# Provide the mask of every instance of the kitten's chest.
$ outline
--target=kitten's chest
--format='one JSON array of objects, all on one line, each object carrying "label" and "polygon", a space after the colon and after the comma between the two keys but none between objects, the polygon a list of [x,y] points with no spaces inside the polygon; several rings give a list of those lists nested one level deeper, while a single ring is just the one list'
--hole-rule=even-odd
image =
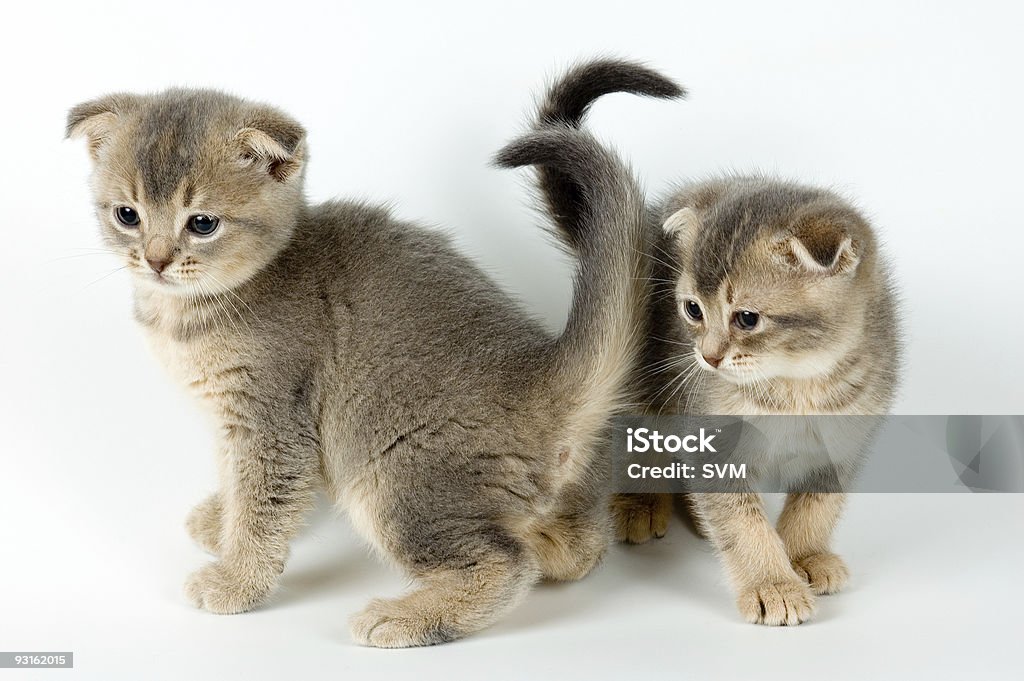
[{"label": "kitten's chest", "polygon": [[827,395],[813,390],[795,390],[777,386],[769,386],[745,390],[724,381],[720,382],[709,389],[705,398],[704,412],[709,414],[739,416],[770,416],[777,415],[798,416],[831,415],[844,413],[831,407]]},{"label": "kitten's chest", "polygon": [[235,353],[226,351],[225,345],[207,340],[193,340],[183,341],[162,333],[150,331],[147,335],[148,344],[155,357],[165,368],[173,380],[183,386],[191,393],[202,398],[206,398],[223,387],[221,384],[229,380],[233,383],[239,378],[238,374],[243,367]]},{"label": "kitten's chest", "polygon": [[813,469],[836,465],[844,466],[859,455],[871,423],[870,419],[865,423],[841,410],[827,409],[812,395],[786,395],[783,408],[775,408],[738,390],[731,390],[726,386],[719,390],[711,392],[707,413],[726,416],[743,416],[750,427],[750,435],[741,442],[740,449],[746,459],[763,467],[765,471],[774,471],[784,477],[797,479]]}]

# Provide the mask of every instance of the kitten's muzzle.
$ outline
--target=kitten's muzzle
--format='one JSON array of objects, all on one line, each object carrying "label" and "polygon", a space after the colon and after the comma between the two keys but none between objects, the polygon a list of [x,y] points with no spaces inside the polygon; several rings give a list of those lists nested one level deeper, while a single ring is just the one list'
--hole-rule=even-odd
[{"label": "kitten's muzzle", "polygon": [[174,245],[168,238],[160,235],[155,235],[146,242],[144,250],[144,258],[152,270],[159,275],[163,272],[173,259],[176,252]]},{"label": "kitten's muzzle", "polygon": [[168,259],[157,257],[146,257],[146,261],[154,272],[160,275],[171,261]]},{"label": "kitten's muzzle", "polygon": [[702,354],[704,361],[708,363],[711,367],[716,368],[720,365],[724,358],[724,356],[711,356]]}]

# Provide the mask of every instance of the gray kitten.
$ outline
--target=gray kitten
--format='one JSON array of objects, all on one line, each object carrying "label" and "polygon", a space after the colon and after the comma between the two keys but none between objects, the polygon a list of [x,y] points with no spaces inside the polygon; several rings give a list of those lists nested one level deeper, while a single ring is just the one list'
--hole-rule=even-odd
[{"label": "gray kitten", "polygon": [[528,134],[500,152],[499,165],[555,167],[587,202],[573,226],[581,257],[566,331],[553,338],[440,234],[397,219],[384,208],[338,200],[309,206],[302,195],[307,154],[304,128],[277,109],[212,91],[174,89],[155,95],[115,94],[76,106],[68,115],[67,134],[87,138],[94,165],[92,184],[103,240],[123,257],[133,278],[136,316],[163,362],[198,398],[219,427],[220,488],[192,512],[186,524],[193,538],[218,558],[187,579],[187,596],[197,606],[216,613],[238,613],[260,605],[275,588],[296,534],[323,487],[380,555],[415,578],[416,586],[401,598],[375,600],[351,619],[352,636],[361,644],[388,647],[428,645],[452,640],[488,626],[520,601],[537,579],[576,580],[594,568],[610,539],[603,440],[607,419],[623,402],[625,383],[640,347],[648,260],[643,257],[643,196],[627,167],[588,135],[557,125]]},{"label": "gray kitten", "polygon": [[[738,608],[749,622],[796,625],[812,615],[815,595],[835,593],[845,585],[849,571],[829,545],[849,488],[880,421],[848,417],[887,414],[896,392],[901,352],[901,337],[891,276],[870,224],[856,209],[831,191],[760,177],[727,177],[685,186],[667,201],[661,212],[662,228],[655,245],[657,293],[653,296],[647,365],[655,367],[647,391],[650,408],[656,412],[759,416],[788,415],[843,416],[847,419],[751,419],[766,437],[757,449],[739,449],[758,477],[778,476],[790,491],[775,528],[769,523],[758,495],[745,485],[735,492],[689,495],[699,526],[717,548],[736,591]],[[665,526],[666,498],[641,497],[629,512],[635,538],[655,526]]]},{"label": "gray kitten", "polygon": [[[890,274],[868,221],[854,208],[831,191],[760,177],[727,177],[683,186],[648,218],[649,254],[654,266],[646,329],[648,341],[636,380],[641,384],[648,413],[734,415],[870,415],[887,413],[897,387],[901,348],[899,325]],[[798,624],[811,615],[815,594],[834,593],[845,584],[849,572],[829,544],[843,504],[845,491],[862,462],[878,420],[846,418],[841,433],[826,431],[839,420],[817,420],[813,434],[803,424],[771,432],[765,451],[740,451],[759,476],[780,475],[792,491],[775,528],[768,522],[759,496],[748,487],[733,493],[692,494],[689,499],[701,527],[718,549],[736,590],[739,609],[751,623]],[[615,502],[618,538],[637,543],[665,534],[672,506],[668,495],[620,495]],[[542,170],[540,188],[565,229],[585,204],[556,171]],[[631,89],[635,72],[613,70],[605,75],[606,91]],[[576,101],[578,115],[562,117],[569,125],[579,127],[588,102]]]}]

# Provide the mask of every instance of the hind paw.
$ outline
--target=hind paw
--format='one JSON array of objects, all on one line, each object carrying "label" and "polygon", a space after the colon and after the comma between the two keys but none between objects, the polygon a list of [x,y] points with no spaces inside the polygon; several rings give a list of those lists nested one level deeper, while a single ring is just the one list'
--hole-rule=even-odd
[{"label": "hind paw", "polygon": [[634,544],[644,543],[653,538],[661,538],[666,534],[672,511],[672,496],[664,494],[619,494],[613,500],[612,507],[616,528],[616,537],[618,541]]}]

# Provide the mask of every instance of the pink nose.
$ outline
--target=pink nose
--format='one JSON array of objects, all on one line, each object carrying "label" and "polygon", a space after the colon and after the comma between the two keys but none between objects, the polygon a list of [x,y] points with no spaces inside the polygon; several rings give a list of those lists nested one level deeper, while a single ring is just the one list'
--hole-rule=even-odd
[{"label": "pink nose", "polygon": [[152,258],[147,257],[146,260],[149,265],[153,271],[159,274],[164,270],[169,263],[169,260],[166,259]]},{"label": "pink nose", "polygon": [[718,357],[711,357],[707,355],[702,355],[704,360],[710,365],[714,368],[717,368],[724,358],[720,356]]}]

